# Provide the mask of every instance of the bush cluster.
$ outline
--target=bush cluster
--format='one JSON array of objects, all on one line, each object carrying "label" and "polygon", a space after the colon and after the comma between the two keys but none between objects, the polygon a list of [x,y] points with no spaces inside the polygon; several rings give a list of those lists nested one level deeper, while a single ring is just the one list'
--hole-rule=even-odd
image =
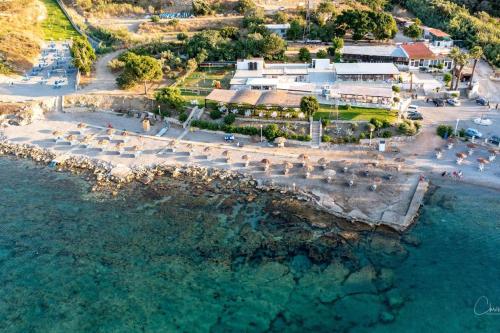
[{"label": "bush cluster", "polygon": [[443,138],[447,137],[451,137],[453,134],[453,129],[451,126],[445,125],[439,125],[436,131],[439,136]]}]

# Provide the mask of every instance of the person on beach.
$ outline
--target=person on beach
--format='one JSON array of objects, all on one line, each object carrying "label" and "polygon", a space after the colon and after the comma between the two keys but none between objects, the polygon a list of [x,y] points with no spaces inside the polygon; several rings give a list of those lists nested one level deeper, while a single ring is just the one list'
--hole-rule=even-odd
[{"label": "person on beach", "polygon": [[112,124],[110,123],[108,123],[107,126],[107,128],[113,128]]}]

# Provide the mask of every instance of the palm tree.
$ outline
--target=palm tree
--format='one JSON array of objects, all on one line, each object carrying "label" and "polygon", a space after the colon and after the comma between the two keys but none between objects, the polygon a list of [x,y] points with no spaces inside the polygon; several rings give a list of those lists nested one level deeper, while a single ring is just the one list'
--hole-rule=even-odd
[{"label": "palm tree", "polygon": [[474,62],[472,72],[469,83],[469,88],[471,88],[476,67],[477,64],[480,59],[483,55],[483,49],[479,46],[477,45],[473,47],[472,48],[469,53],[471,59],[474,59]]},{"label": "palm tree", "polygon": [[449,57],[453,60],[452,79],[450,85],[451,89],[452,88],[454,83],[455,72],[457,67],[457,60],[459,57],[461,53],[460,49],[457,47],[453,47],[450,52],[449,55]]},{"label": "palm tree", "polygon": [[469,62],[470,56],[468,53],[464,53],[462,52],[458,58],[456,62],[459,67],[458,71],[457,80],[456,79],[454,90],[457,90],[461,77],[463,69],[468,62]]}]

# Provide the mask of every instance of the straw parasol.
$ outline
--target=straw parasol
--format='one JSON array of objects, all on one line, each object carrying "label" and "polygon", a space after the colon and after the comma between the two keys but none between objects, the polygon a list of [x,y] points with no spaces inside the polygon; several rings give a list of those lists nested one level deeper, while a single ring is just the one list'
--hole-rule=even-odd
[{"label": "straw parasol", "polygon": [[324,169],[326,169],[328,162],[325,158],[320,158],[317,163]]},{"label": "straw parasol", "polygon": [[109,144],[109,141],[105,139],[101,139],[103,140],[99,140],[98,143],[100,145],[105,146]]},{"label": "straw parasol", "polygon": [[464,159],[468,156],[467,153],[463,152],[458,152],[460,153],[456,153],[456,157],[463,159]]},{"label": "straw parasol", "polygon": [[467,148],[473,149],[477,148],[477,145],[473,143],[469,143],[468,145],[467,143]]},{"label": "straw parasol", "polygon": [[124,143],[120,142],[115,145],[116,150],[121,151],[124,147]]},{"label": "straw parasol", "polygon": [[480,157],[481,158],[477,158],[477,161],[481,164],[485,164],[489,163],[489,160],[488,160],[484,158]]},{"label": "straw parasol", "polygon": [[298,156],[299,161],[301,161],[303,166],[305,166],[306,162],[309,160],[309,156],[306,154],[303,153]]},{"label": "straw parasol", "polygon": [[128,136],[129,135],[127,131],[122,131],[121,134],[123,136]]},{"label": "straw parasol", "polygon": [[114,129],[110,128],[109,127],[106,131],[107,134],[109,135],[113,135],[114,133]]},{"label": "straw parasol", "polygon": [[225,159],[226,163],[229,163],[231,159],[230,154],[231,153],[227,150],[226,150],[222,152],[222,155]]},{"label": "straw parasol", "polygon": [[333,179],[336,175],[336,171],[331,169],[328,169],[324,171],[324,174],[328,183],[332,182]]},{"label": "straw parasol", "polygon": [[304,167],[305,171],[305,178],[309,178],[311,172],[314,171],[314,167],[312,165],[308,164]]},{"label": "straw parasol", "polygon": [[488,152],[490,155],[497,155],[498,152],[494,149],[489,149]]},{"label": "straw parasol", "polygon": [[139,145],[135,145],[131,147],[131,151],[132,151],[136,152],[141,150],[142,149]]},{"label": "straw parasol", "polygon": [[394,159],[396,160],[394,161],[401,163],[405,162],[405,159],[400,157],[398,157]]},{"label": "straw parasol", "polygon": [[68,136],[67,135],[67,140],[70,141],[75,141],[77,138],[77,136],[72,134]]},{"label": "straw parasol", "polygon": [[169,143],[169,147],[175,147],[177,143],[176,140],[171,140]]},{"label": "straw parasol", "polygon": [[271,164],[270,160],[266,158],[265,158],[261,160],[261,162],[264,166],[264,171],[267,171],[269,168]]},{"label": "straw parasol", "polygon": [[87,126],[87,125],[83,123],[80,123],[76,126],[79,128],[86,128]]},{"label": "straw parasol", "polygon": [[242,159],[244,162],[244,166],[247,167],[248,167],[249,163],[249,157],[248,155],[244,155],[243,154]]},{"label": "straw parasol", "polygon": [[52,132],[52,135],[58,137],[60,137],[64,135],[64,133],[62,131],[56,130]]},{"label": "straw parasol", "polygon": [[286,138],[282,137],[277,137],[274,141],[277,143],[278,147],[284,147],[285,141],[286,143]]}]

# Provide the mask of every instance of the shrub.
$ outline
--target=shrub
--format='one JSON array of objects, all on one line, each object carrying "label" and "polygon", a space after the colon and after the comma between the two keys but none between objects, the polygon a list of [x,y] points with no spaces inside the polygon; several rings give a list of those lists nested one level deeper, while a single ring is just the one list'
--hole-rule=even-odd
[{"label": "shrub", "polygon": [[157,15],[152,15],[151,18],[151,22],[156,23],[160,22],[160,17]]},{"label": "shrub", "polygon": [[437,134],[438,135],[443,138],[448,137],[450,137],[453,133],[453,129],[451,126],[445,125],[439,125],[436,130]]},{"label": "shrub", "polygon": [[378,130],[384,126],[382,125],[384,125],[382,121],[376,118],[371,118],[370,121],[371,124],[374,125],[376,130]]},{"label": "shrub", "polygon": [[118,59],[113,59],[109,61],[107,65],[109,69],[113,72],[116,72],[123,69],[125,66],[125,62],[122,61]]},{"label": "shrub", "polygon": [[332,138],[328,135],[323,135],[322,138],[322,142],[327,142],[327,143],[332,141]]},{"label": "shrub", "polygon": [[397,103],[400,101],[400,98],[398,97],[394,97],[393,100],[396,104]]},{"label": "shrub", "polygon": [[184,100],[179,89],[175,87],[165,87],[158,90],[155,95],[155,99],[160,103],[166,104],[171,107],[177,109],[181,107],[184,103]]},{"label": "shrub", "polygon": [[357,130],[359,128],[359,124],[357,123],[352,123],[351,122],[350,127],[353,132]]},{"label": "shrub", "polygon": [[331,121],[329,120],[331,119],[322,119],[321,122],[322,122],[322,126],[325,127],[329,125]]},{"label": "shrub", "polygon": [[180,113],[178,118],[180,122],[184,122],[186,121],[188,117],[187,113],[183,112],[181,113]]},{"label": "shrub", "polygon": [[234,123],[236,119],[236,115],[232,113],[231,113],[227,115],[226,115],[223,120],[226,125],[230,125]]},{"label": "shrub", "polygon": [[186,40],[187,38],[188,40],[188,35],[186,33],[182,32],[181,32],[177,34],[177,37],[176,35],[177,40],[182,41]]},{"label": "shrub", "polygon": [[422,126],[420,122],[414,121],[413,123],[417,132],[421,129]]},{"label": "shrub", "polygon": [[362,132],[360,133],[358,139],[359,137],[359,140],[363,139],[367,139],[365,138],[367,137],[365,132]]},{"label": "shrub", "polygon": [[463,128],[461,128],[458,133],[459,137],[465,137],[465,129]]},{"label": "shrub", "polygon": [[267,140],[271,141],[280,136],[281,132],[276,124],[272,124],[267,126],[266,126],[263,131],[263,133]]},{"label": "shrub", "polygon": [[311,60],[311,55],[309,49],[305,47],[303,47],[299,49],[299,60],[303,62],[310,62]]},{"label": "shrub", "polygon": [[328,54],[326,50],[322,49],[321,49],[317,51],[316,56],[318,58],[327,58]]},{"label": "shrub", "polygon": [[392,91],[396,93],[399,93],[401,90],[402,89],[398,86],[394,85],[393,87],[392,85]]},{"label": "shrub", "polygon": [[210,118],[215,120],[221,118],[222,114],[220,110],[214,109],[216,110],[212,110],[209,115],[210,115]]},{"label": "shrub", "polygon": [[392,137],[392,133],[390,131],[386,130],[387,131],[383,131],[381,136],[384,138],[390,138]]}]

